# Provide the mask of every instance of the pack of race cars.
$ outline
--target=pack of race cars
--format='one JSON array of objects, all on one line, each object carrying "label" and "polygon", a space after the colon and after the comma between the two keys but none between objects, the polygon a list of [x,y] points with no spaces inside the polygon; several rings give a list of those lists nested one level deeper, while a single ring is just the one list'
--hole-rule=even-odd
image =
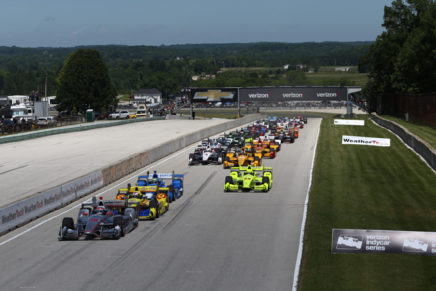
[{"label": "pack of race cars", "polygon": [[[214,164],[223,165],[223,169],[230,169],[230,173],[225,177],[224,192],[230,192],[244,191],[267,192],[271,189],[273,183],[271,167],[262,166],[263,159],[273,159],[281,149],[282,144],[287,142],[294,143],[299,136],[299,131],[308,120],[299,116],[292,118],[279,118],[271,117],[258,121],[247,127],[214,139],[209,138],[202,141],[189,156],[188,165],[201,164]],[[64,217],[58,235],[58,240],[101,239],[118,239],[136,228],[140,220],[153,220],[158,218],[169,210],[170,203],[180,198],[183,194],[184,175],[172,173],[159,173],[155,171],[138,177],[135,186],[128,184],[126,188],[119,188],[113,199],[109,200],[93,197],[92,202],[82,203],[75,222],[72,217]]]},{"label": "pack of race cars", "polygon": [[155,172],[144,176],[139,176],[135,186],[128,184],[126,188],[119,188],[113,200],[103,200],[102,196],[98,201],[94,196],[91,202],[82,203],[75,223],[73,217],[64,217],[58,235],[58,240],[77,240],[81,238],[90,239],[98,238],[103,239],[118,239],[126,234],[136,228],[140,220],[154,220],[169,210],[170,203],[181,197],[184,191],[183,189],[184,175],[172,173],[159,173]]}]

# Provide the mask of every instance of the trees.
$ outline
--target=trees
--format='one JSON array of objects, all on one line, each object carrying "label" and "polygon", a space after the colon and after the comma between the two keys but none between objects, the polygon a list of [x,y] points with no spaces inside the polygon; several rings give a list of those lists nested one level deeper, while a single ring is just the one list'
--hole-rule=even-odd
[{"label": "trees", "polygon": [[371,109],[375,110],[376,96],[384,96],[401,93],[419,93],[436,91],[436,3],[431,0],[394,0],[391,7],[385,7],[383,27],[387,30],[381,34],[370,48],[369,52],[362,60],[361,67],[369,66],[369,80],[365,90],[366,94],[369,98]]},{"label": "trees", "polygon": [[56,100],[58,104],[58,109],[61,110],[84,112],[89,108],[96,110],[101,110],[116,103],[116,91],[111,82],[107,68],[99,54],[96,50],[88,49],[80,49],[69,56],[65,62],[63,67],[60,72],[57,79],[57,96]]}]

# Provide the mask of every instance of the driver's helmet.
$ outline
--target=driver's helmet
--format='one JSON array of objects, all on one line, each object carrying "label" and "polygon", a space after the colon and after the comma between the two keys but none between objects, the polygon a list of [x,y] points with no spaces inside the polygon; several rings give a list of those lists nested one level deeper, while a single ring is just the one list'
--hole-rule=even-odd
[{"label": "driver's helmet", "polygon": [[152,178],[152,182],[156,184],[158,183],[158,178]]},{"label": "driver's helmet", "polygon": [[253,173],[253,170],[251,166],[249,165],[247,168],[247,173]]},{"label": "driver's helmet", "polygon": [[141,194],[138,192],[134,192],[130,194],[130,197],[133,198],[141,198]]},{"label": "driver's helmet", "polygon": [[95,211],[96,211],[97,214],[103,214],[105,210],[105,207],[103,206],[98,206]]}]

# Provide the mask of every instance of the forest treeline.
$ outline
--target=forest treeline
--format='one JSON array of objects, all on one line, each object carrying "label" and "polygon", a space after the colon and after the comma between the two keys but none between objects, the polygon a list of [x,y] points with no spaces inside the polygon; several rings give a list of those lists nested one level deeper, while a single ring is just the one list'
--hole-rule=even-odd
[{"label": "forest treeline", "polygon": [[[357,66],[362,55],[366,54],[372,42],[327,42],[317,43],[298,43],[196,44],[161,46],[128,46],[116,45],[94,46],[63,48],[36,48],[0,47],[0,94],[6,95],[17,94],[26,94],[36,89],[44,96],[45,81],[47,78],[47,95],[56,95],[56,79],[65,61],[71,53],[83,48],[97,50],[108,68],[110,77],[115,88],[119,94],[129,94],[141,88],[157,88],[166,96],[179,93],[181,88],[185,86],[256,86],[279,85],[303,85],[307,81],[301,72],[277,72],[277,68],[281,68],[286,64],[291,64],[290,68],[298,64],[302,64],[309,68],[317,69],[321,66]],[[252,67],[271,68],[270,71],[241,73],[229,72],[222,73],[213,80],[201,79],[197,81],[192,80],[192,75],[215,75],[223,68],[233,68],[235,67],[248,68]]]}]

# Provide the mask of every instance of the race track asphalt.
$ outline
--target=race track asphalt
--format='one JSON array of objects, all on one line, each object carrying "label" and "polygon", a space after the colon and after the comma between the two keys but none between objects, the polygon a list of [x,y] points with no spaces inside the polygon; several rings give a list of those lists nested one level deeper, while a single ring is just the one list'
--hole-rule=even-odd
[{"label": "race track asphalt", "polygon": [[266,160],[263,165],[273,166],[273,188],[268,193],[223,193],[224,178],[229,171],[215,165],[187,166],[187,158],[192,146],[171,155],[95,193],[106,198],[113,198],[118,188],[134,182],[138,175],[148,170],[167,172],[174,170],[185,175],[184,196],[171,204],[169,212],[154,221],[140,222],[139,227],[120,240],[58,241],[57,235],[63,216],[76,216],[80,200],[0,237],[0,290],[20,290],[24,289],[39,290],[291,290],[299,239],[301,223],[315,144],[320,125],[321,119],[309,119],[308,125],[300,132],[300,138],[293,144],[284,144],[276,159]]}]

